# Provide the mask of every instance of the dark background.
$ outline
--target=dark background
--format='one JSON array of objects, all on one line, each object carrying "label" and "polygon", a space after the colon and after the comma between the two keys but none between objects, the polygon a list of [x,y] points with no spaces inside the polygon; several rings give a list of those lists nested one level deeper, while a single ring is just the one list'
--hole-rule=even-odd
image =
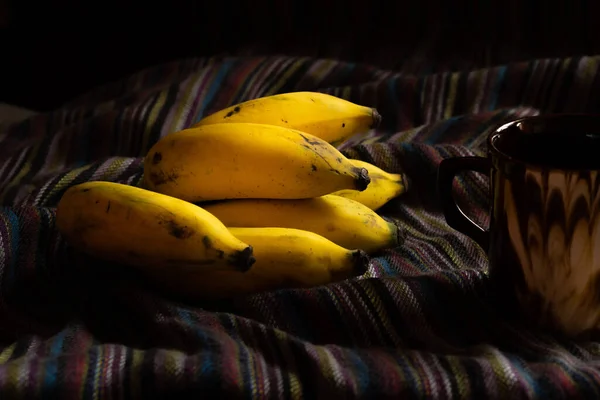
[{"label": "dark background", "polygon": [[178,58],[224,54],[241,55],[285,54],[335,58],[374,64],[384,67],[410,71],[430,66],[431,71],[479,67],[537,57],[553,57],[600,53],[600,2],[577,0],[560,6],[541,1],[429,1],[279,0],[181,1],[157,3],[93,3],[56,0],[47,2],[23,0],[2,3],[2,25],[3,69],[0,101],[41,111],[53,109],[75,96],[102,83],[118,79],[145,67]]}]

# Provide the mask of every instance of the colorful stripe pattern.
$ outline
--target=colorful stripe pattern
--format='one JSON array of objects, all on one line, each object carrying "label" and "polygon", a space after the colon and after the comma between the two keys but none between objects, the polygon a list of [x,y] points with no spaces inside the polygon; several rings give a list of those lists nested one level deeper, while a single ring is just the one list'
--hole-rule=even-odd
[{"label": "colorful stripe pattern", "polygon": [[[192,59],[148,69],[120,82],[93,91],[53,113],[33,117],[0,133],[0,392],[2,398],[182,398],[194,394],[227,398],[428,398],[435,399],[600,398],[600,342],[573,342],[528,329],[502,318],[490,302],[486,255],[473,241],[446,226],[435,193],[436,166],[442,158],[483,153],[485,136],[493,127],[518,116],[565,111],[591,112],[600,110],[600,57],[537,60],[466,72],[413,75],[335,61],[300,58],[268,57]],[[115,269],[71,251],[55,230],[54,207],[67,187],[93,179],[139,184],[142,154],[160,137],[198,121],[204,115],[249,98],[296,90],[325,91],[380,110],[385,121],[379,130],[344,148],[347,155],[370,161],[391,172],[403,171],[412,181],[411,191],[387,205],[381,213],[397,221],[408,233],[405,245],[377,256],[365,277],[309,290],[287,290],[265,293],[223,304],[187,305],[163,296],[126,268]],[[457,188],[463,209],[483,224],[487,222],[487,180],[476,175],[464,177]]]}]

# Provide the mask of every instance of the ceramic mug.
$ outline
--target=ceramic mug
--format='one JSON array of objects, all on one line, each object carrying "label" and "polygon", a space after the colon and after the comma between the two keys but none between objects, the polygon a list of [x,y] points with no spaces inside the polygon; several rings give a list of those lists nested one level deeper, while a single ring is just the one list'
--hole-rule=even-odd
[{"label": "ceramic mug", "polygon": [[[471,237],[487,251],[490,263],[489,272],[490,280],[501,294],[518,306],[516,311],[538,325],[559,331],[572,337],[600,331],[600,231],[600,115],[561,114],[521,118],[503,125],[489,135],[487,157],[459,157],[442,160],[438,170],[438,191],[447,223],[455,229]],[[479,226],[466,216],[455,203],[452,193],[452,183],[456,174],[471,170],[490,176],[491,211],[489,228]]]}]

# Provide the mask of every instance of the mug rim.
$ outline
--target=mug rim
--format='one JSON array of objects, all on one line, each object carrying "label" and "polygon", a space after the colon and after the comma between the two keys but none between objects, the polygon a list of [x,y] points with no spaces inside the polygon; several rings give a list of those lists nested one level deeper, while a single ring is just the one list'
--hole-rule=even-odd
[{"label": "mug rim", "polygon": [[600,113],[554,113],[552,114],[547,114],[521,117],[502,124],[493,130],[488,136],[486,141],[488,153],[493,153],[498,157],[506,161],[513,162],[525,165],[530,169],[541,170],[579,171],[600,171],[600,168],[572,168],[558,167],[548,163],[540,163],[534,162],[521,158],[513,156],[500,149],[494,144],[494,140],[510,128],[524,121],[547,120],[569,118],[584,119],[584,118],[597,120],[600,131]]}]

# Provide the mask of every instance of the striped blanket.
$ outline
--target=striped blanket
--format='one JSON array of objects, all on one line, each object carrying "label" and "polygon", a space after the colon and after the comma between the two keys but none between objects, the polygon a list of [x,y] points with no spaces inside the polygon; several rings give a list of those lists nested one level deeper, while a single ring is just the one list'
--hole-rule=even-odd
[{"label": "striped blanket", "polygon": [[[600,398],[600,342],[574,342],[529,329],[502,318],[490,301],[486,254],[470,239],[446,226],[435,193],[436,166],[443,157],[484,153],[487,132],[514,117],[552,112],[600,110],[600,57],[537,60],[472,71],[416,75],[329,60],[277,57],[249,58],[215,57],[180,61],[148,69],[116,83],[96,89],[52,113],[37,116],[0,131],[0,398],[116,398],[185,398],[189,395],[204,395],[208,398],[422,398],[439,399]],[[384,118],[379,130],[344,147],[345,155],[371,162],[388,171],[405,173],[413,183],[408,193],[388,204],[381,212],[407,230],[406,244],[377,256],[364,277],[308,290],[285,290],[260,294],[222,304],[186,304],[160,294],[127,268],[115,268],[72,251],[55,231],[55,205],[68,186],[95,179],[138,184],[142,173],[141,157],[159,137],[186,127],[211,112],[250,98],[298,90],[324,91],[379,110]],[[462,207],[480,223],[488,223],[487,179],[474,174],[462,177],[457,188]]]}]

